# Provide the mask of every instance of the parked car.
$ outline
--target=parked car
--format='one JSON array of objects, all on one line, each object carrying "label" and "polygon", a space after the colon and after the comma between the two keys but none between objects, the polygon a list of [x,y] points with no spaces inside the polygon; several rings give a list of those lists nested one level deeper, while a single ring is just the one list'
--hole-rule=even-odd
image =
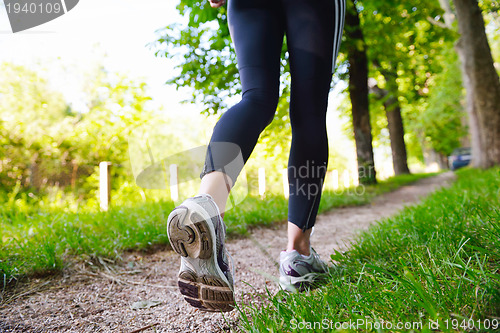
[{"label": "parked car", "polygon": [[462,167],[466,166],[470,163],[471,159],[471,148],[467,147],[461,147],[463,148],[458,148],[453,151],[452,153],[448,158],[449,167],[451,170],[455,170]]}]

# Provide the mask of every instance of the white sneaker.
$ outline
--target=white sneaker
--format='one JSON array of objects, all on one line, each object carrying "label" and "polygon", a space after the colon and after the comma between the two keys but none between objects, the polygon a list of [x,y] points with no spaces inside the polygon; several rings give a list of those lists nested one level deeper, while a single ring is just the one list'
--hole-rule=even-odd
[{"label": "white sneaker", "polygon": [[234,307],[233,277],[230,271],[224,244],[226,232],[226,228],[221,218],[218,207],[209,195],[200,195],[186,200],[172,211],[168,218],[167,231],[170,243],[175,252],[181,255],[181,265],[178,277],[178,283],[181,293],[189,304],[204,311],[231,311]]},{"label": "white sneaker", "polygon": [[311,286],[322,274],[328,272],[328,264],[319,258],[319,256],[313,248],[310,248],[310,256],[305,256],[294,250],[288,252],[283,250],[280,254],[280,266],[279,270],[280,274],[280,278],[279,282],[282,289],[288,291],[303,290],[307,287]]}]

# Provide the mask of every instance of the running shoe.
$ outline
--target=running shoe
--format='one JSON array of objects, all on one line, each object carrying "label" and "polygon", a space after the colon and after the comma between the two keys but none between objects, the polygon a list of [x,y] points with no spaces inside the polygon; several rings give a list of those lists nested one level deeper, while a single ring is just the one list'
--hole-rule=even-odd
[{"label": "running shoe", "polygon": [[323,261],[319,257],[315,250],[311,248],[309,257],[302,255],[295,250],[289,251],[282,251],[280,254],[280,266],[279,270],[280,274],[279,284],[282,289],[288,291],[293,292],[296,290],[302,291],[306,288],[311,287],[322,277],[324,277],[323,274],[328,272],[328,265]]},{"label": "running shoe", "polygon": [[190,305],[204,311],[221,311],[225,312],[233,310],[234,305],[233,275],[230,270],[224,242],[226,233],[226,227],[220,216],[220,211],[211,197],[204,194],[186,200],[172,211],[168,218],[167,231],[170,243],[174,251],[181,255],[181,265],[178,277],[178,285],[181,293]]}]

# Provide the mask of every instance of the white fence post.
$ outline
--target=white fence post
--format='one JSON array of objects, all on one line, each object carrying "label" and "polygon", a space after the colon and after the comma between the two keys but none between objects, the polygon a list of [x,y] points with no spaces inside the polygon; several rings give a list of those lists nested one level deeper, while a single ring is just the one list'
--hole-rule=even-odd
[{"label": "white fence post", "polygon": [[178,168],[176,164],[171,164],[169,168],[170,178],[170,186],[171,198],[174,202],[178,200],[179,198],[178,177]]},{"label": "white fence post", "polygon": [[100,162],[99,164],[100,176],[99,190],[100,206],[101,211],[107,211],[109,207],[111,186],[110,171],[111,162]]},{"label": "white fence post", "polygon": [[258,176],[259,190],[259,194],[262,198],[264,196],[266,189],[265,170],[265,168],[259,168],[258,171]]},{"label": "white fence post", "polygon": [[353,184],[355,187],[358,186],[359,186],[359,181],[358,174],[355,172],[352,174]]},{"label": "white fence post", "polygon": [[350,175],[348,170],[344,170],[343,174],[343,178],[344,188],[348,188],[350,185],[350,177],[349,177]]}]

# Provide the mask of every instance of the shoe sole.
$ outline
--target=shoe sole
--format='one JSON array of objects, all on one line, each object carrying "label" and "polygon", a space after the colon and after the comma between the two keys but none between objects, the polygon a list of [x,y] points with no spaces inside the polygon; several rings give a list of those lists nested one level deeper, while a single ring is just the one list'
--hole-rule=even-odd
[{"label": "shoe sole", "polygon": [[178,277],[178,285],[181,293],[190,305],[204,311],[219,312],[217,311],[227,312],[234,309],[234,293],[229,282],[219,266],[217,260],[215,230],[212,223],[208,223],[200,210],[198,205],[186,202],[181,206],[177,207],[170,215],[168,219],[167,231],[170,242],[174,251],[182,256],[185,263],[185,269],[180,271]]}]

